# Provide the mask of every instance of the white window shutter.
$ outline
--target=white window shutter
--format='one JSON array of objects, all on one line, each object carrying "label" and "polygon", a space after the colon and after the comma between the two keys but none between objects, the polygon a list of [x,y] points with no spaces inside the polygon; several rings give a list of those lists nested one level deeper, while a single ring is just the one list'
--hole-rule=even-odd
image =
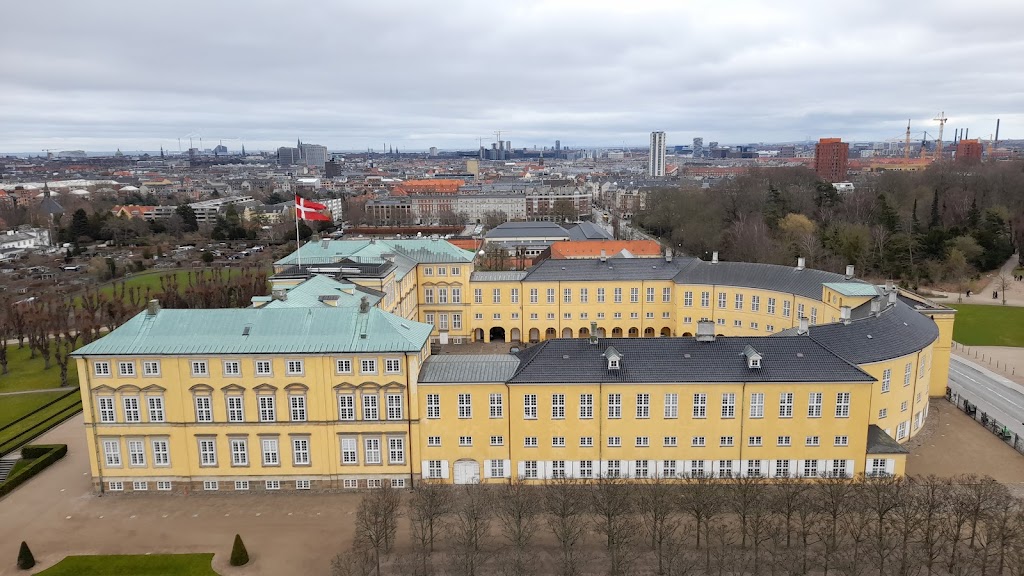
[{"label": "white window shutter", "polygon": [[851,460],[847,460],[847,468],[846,466],[847,475],[852,478],[856,476],[855,464],[855,460],[849,459]]},{"label": "white window shutter", "polygon": [[524,478],[525,476],[525,462],[520,460],[517,464],[518,470],[518,478]]},{"label": "white window shutter", "polygon": [[622,465],[620,463],[621,476],[627,478],[631,478],[635,477],[635,461],[631,460],[625,460]]},{"label": "white window shutter", "polygon": [[733,476],[739,476],[742,472],[740,466],[740,461],[738,460],[732,460],[732,466]]},{"label": "white window shutter", "polygon": [[553,461],[538,461],[538,479],[547,479],[552,477],[553,469]]},{"label": "white window shutter", "polygon": [[598,462],[599,469],[599,473],[602,478],[607,476],[608,472],[608,461],[602,460]]},{"label": "white window shutter", "polygon": [[449,479],[449,463],[446,459],[441,461],[442,467],[442,473],[441,475],[442,479]]},{"label": "white window shutter", "polygon": [[826,475],[830,475],[831,471],[828,467],[830,461],[822,459],[818,461],[818,474],[820,475],[824,473]]},{"label": "white window shutter", "polygon": [[503,472],[505,478],[510,478],[511,476],[511,460],[504,460]]},{"label": "white window shutter", "polygon": [[749,460],[739,460],[739,475],[746,475],[746,473],[749,468]]},{"label": "white window shutter", "polygon": [[421,463],[421,478],[429,478],[429,461],[424,459]]},{"label": "white window shutter", "polygon": [[483,463],[484,470],[483,471],[483,477],[486,479],[491,477],[491,460],[484,460]]},{"label": "white window shutter", "polygon": [[796,477],[800,476],[800,460],[790,460],[790,470],[789,468],[790,477]]},{"label": "white window shutter", "polygon": [[772,461],[765,459],[761,459],[761,475],[767,478],[770,474],[771,469],[770,466]]},{"label": "white window shutter", "polygon": [[768,460],[768,467],[765,475],[770,478],[776,477],[776,460]]},{"label": "white window shutter", "polygon": [[577,461],[565,461],[565,474],[567,478],[575,478],[578,476],[579,464]]}]

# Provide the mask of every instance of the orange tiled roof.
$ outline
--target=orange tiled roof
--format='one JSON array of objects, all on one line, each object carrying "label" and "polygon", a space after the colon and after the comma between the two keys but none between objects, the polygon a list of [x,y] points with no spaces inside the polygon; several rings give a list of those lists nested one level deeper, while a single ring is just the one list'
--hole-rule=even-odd
[{"label": "orange tiled roof", "polygon": [[481,248],[483,241],[482,239],[451,239],[447,241],[453,245],[464,250],[468,250],[477,251]]},{"label": "orange tiled roof", "polygon": [[428,193],[439,193],[450,194],[458,192],[459,188],[465,183],[461,180],[457,179],[426,179],[422,180],[409,180],[401,183],[395,186],[394,191],[397,195]]},{"label": "orange tiled roof", "polygon": [[583,241],[562,241],[554,242],[551,246],[551,259],[585,258],[598,257],[603,249],[609,257],[624,250],[638,257],[657,257],[661,255],[661,248],[657,242],[650,240],[634,240],[630,241],[614,240],[587,240]]}]

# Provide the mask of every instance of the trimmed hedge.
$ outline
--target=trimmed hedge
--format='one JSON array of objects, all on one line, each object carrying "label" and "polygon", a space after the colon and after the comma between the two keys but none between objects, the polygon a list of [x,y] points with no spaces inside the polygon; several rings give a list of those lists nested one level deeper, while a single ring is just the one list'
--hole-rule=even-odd
[{"label": "trimmed hedge", "polygon": [[230,557],[230,566],[241,566],[247,564],[249,561],[249,557],[245,546],[239,534],[236,534],[233,545]]},{"label": "trimmed hedge", "polygon": [[66,455],[68,445],[60,444],[55,445],[35,445],[25,446],[22,450],[22,458],[34,460],[26,466],[17,470],[0,485],[0,498],[13,490],[18,486]]}]

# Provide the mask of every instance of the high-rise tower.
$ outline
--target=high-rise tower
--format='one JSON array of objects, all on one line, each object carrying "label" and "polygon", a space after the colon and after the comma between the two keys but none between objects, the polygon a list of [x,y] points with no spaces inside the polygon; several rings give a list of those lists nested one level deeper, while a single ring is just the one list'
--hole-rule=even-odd
[{"label": "high-rise tower", "polygon": [[651,133],[650,138],[650,146],[648,176],[654,178],[665,177],[666,137],[665,132],[661,131],[656,131]]}]

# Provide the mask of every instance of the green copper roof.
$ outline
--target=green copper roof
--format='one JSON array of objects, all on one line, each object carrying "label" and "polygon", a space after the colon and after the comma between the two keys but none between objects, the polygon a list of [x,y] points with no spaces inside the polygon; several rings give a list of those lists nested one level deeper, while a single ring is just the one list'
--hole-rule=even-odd
[{"label": "green copper roof", "polygon": [[304,261],[313,262],[337,261],[346,258],[359,258],[371,261],[381,259],[383,254],[400,254],[418,263],[440,263],[473,262],[474,252],[461,249],[442,239],[367,240],[346,240],[314,241],[308,242],[295,252],[275,262],[276,265],[297,265],[300,254]]},{"label": "green copper roof", "polygon": [[[371,306],[375,306],[382,298],[379,293],[358,286],[352,283],[339,282],[325,275],[313,275],[308,279],[288,290],[286,300],[271,300],[262,307],[267,309],[278,308],[309,308],[332,307],[358,307],[364,295]],[[323,301],[323,297],[336,299],[336,304],[330,304]],[[260,297],[262,302],[270,297]]]},{"label": "green copper roof", "polygon": [[876,287],[870,284],[857,282],[827,282],[822,285],[845,296],[862,296],[873,297],[878,295],[878,291]]},{"label": "green copper roof", "polygon": [[106,336],[77,350],[75,356],[170,354],[280,354],[307,353],[316,354],[366,352],[419,352],[425,344],[432,329],[431,325],[407,320],[373,307],[362,313],[358,307],[322,308],[233,309],[191,310],[163,309],[152,315],[143,311]]}]

